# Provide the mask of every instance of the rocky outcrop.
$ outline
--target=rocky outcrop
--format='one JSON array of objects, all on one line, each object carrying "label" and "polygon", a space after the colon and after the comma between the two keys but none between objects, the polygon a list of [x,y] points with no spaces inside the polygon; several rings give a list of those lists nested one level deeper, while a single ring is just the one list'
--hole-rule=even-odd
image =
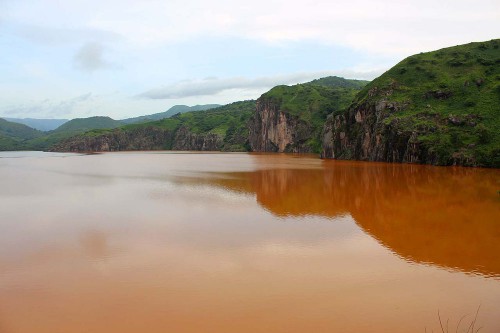
[{"label": "rocky outcrop", "polygon": [[173,132],[168,130],[154,127],[142,127],[126,131],[119,129],[113,130],[108,133],[93,136],[87,135],[81,135],[69,138],[56,145],[51,147],[50,151],[84,152],[126,151],[127,150],[157,150],[166,149],[172,143],[173,137]]},{"label": "rocky outcrop", "polygon": [[222,147],[223,143],[222,139],[219,135],[211,133],[203,134],[198,134],[190,132],[188,128],[183,126],[177,130],[173,143],[172,150],[191,151],[220,151]]},{"label": "rocky outcrop", "polygon": [[273,100],[260,98],[257,102],[256,111],[249,123],[249,142],[251,150],[259,152],[298,152],[303,153],[312,152],[311,146],[306,145],[306,141],[310,139],[312,130],[309,124],[302,121],[297,117],[280,109],[280,105]]},{"label": "rocky outcrop", "polygon": [[424,163],[436,164],[436,157],[425,150],[423,146],[418,143],[416,131],[408,130],[404,119],[394,118],[390,121],[386,121],[391,114],[405,108],[405,104],[391,103],[386,100],[382,100],[377,103],[365,103],[349,109],[342,115],[328,117],[324,128],[322,157],[327,158],[364,160],[369,161]]},{"label": "rocky outcrop", "polygon": [[87,134],[73,137],[66,140],[52,147],[50,151],[85,152],[128,151],[133,150],[176,150],[219,151],[222,145],[222,140],[217,134],[197,134],[190,132],[188,128],[182,127],[175,131],[160,128],[151,126],[152,127],[140,127],[126,130],[120,129],[113,130],[108,133],[92,136]]},{"label": "rocky outcrop", "polygon": [[398,117],[398,112],[404,111],[407,105],[394,102],[388,102],[386,98],[376,102],[367,102],[349,108],[343,115],[331,116],[325,122],[321,158],[408,163],[443,165],[477,166],[478,164],[475,158],[465,150],[459,150],[449,155],[431,144],[426,144],[422,137],[441,131],[445,124],[470,127],[476,126],[475,116],[462,117],[452,116],[444,117],[431,113],[422,112],[412,117]]}]

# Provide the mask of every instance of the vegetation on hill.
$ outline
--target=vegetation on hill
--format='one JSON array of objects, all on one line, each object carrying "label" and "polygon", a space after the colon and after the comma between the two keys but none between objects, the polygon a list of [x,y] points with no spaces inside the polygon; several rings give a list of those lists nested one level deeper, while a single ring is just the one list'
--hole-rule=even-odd
[{"label": "vegetation on hill", "polygon": [[43,132],[34,129],[25,125],[17,123],[4,120],[0,118],[0,134],[6,137],[10,137],[14,139],[22,140],[26,140],[38,137],[43,135]]},{"label": "vegetation on hill", "polygon": [[33,139],[25,141],[22,147],[16,149],[31,150],[47,150],[52,146],[66,139],[93,129],[100,129],[115,128],[124,124],[109,117],[95,116],[97,117],[79,118],[68,121],[53,131],[45,132],[41,135]]},{"label": "vegetation on hill", "polygon": [[193,106],[181,105],[176,105],[172,107],[168,110],[164,112],[148,115],[124,119],[120,121],[123,123],[128,124],[146,122],[154,121],[159,120],[170,117],[176,114],[180,113],[184,113],[194,111],[203,111],[222,106],[218,104],[208,104],[206,105],[197,105]]},{"label": "vegetation on hill", "polygon": [[71,120],[65,123],[53,131],[55,133],[82,132],[94,129],[115,128],[124,124],[119,121],[115,120],[109,117],[97,116],[86,118],[79,118]]},{"label": "vegetation on hill", "polygon": [[13,122],[8,121],[0,118],[0,151],[11,150],[21,150],[25,149],[25,144],[28,140],[37,138],[43,135],[43,132],[36,130],[25,125]]},{"label": "vegetation on hill", "polygon": [[[345,114],[348,138],[354,143],[338,150],[336,156],[342,158],[359,158],[353,138],[362,136],[361,123],[355,124],[354,115],[360,111],[360,115],[371,107],[379,112],[379,116],[371,115],[372,129],[378,129],[371,138],[378,134],[384,136],[383,131],[390,131],[396,135],[388,144],[395,144],[395,140],[405,141],[407,136],[411,138],[411,144],[416,151],[416,162],[445,165],[456,164],[500,167],[500,40],[492,40],[487,42],[472,43],[414,55],[405,59],[366,86],[356,97],[350,111]],[[381,160],[377,157],[368,159]]]},{"label": "vegetation on hill", "polygon": [[308,83],[310,85],[318,85],[328,87],[350,88],[359,89],[364,87],[369,81],[364,80],[346,79],[341,77],[335,76],[330,76],[314,80]]},{"label": "vegetation on hill", "polygon": [[[177,140],[183,140],[189,134],[202,138],[208,135],[216,136],[221,144],[216,148],[225,151],[247,151],[248,130],[246,125],[255,109],[255,101],[241,101],[205,111],[196,111],[176,114],[172,117],[152,122],[125,125],[114,129],[95,129],[63,141],[55,146],[55,150],[73,151],[80,148],[74,147],[90,147],[94,149],[111,149],[115,150],[128,149],[137,149],[147,147],[154,149],[175,149]],[[192,146],[191,150],[202,150],[196,147]],[[156,142],[163,139],[163,142]]]}]

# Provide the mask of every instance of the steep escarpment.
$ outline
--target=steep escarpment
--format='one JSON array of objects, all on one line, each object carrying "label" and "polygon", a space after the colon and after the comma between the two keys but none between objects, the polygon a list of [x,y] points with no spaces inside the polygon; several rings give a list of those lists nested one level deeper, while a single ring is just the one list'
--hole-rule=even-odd
[{"label": "steep escarpment", "polygon": [[271,100],[261,99],[257,103],[256,111],[249,124],[249,138],[250,146],[253,151],[266,152],[312,152],[313,148],[307,144],[310,138],[311,126],[300,118],[284,111],[280,109],[279,105]]},{"label": "steep escarpment", "polygon": [[347,107],[354,97],[367,82],[365,81],[351,80],[335,77],[328,77],[308,83],[291,86],[277,86],[261,96],[258,100],[256,110],[249,122],[249,142],[251,150],[263,152],[319,152],[321,145],[320,133],[324,123],[329,113],[340,111]]},{"label": "steep escarpment", "polygon": [[322,138],[322,156],[328,158],[394,162],[422,163],[437,165],[455,165],[500,167],[500,40],[493,40],[485,43],[473,43],[415,55],[404,60],[365,87],[356,97],[354,101],[345,112],[330,115],[325,125]]}]

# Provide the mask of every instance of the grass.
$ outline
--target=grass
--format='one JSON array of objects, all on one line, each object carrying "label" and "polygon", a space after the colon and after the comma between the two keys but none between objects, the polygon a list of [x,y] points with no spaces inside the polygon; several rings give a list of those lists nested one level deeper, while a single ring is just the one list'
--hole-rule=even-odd
[{"label": "grass", "polygon": [[[440,327],[440,333],[477,333],[483,328],[481,327],[477,327],[477,319],[480,309],[481,305],[479,305],[474,317],[471,319],[469,324],[464,326],[463,330],[461,330],[461,325],[464,321],[467,315],[463,315],[458,322],[455,329],[450,331],[449,319],[447,319],[444,325],[440,313],[438,309],[438,319]],[[427,328],[425,328],[425,332],[427,333]],[[432,329],[431,333],[435,332]]]}]

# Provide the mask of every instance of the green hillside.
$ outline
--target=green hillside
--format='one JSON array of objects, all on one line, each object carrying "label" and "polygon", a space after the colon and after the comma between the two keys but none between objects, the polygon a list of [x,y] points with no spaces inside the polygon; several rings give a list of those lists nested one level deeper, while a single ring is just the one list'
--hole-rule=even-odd
[{"label": "green hillside", "polygon": [[100,129],[115,128],[124,124],[119,121],[115,120],[109,117],[97,116],[86,118],[77,118],[69,121],[65,123],[53,131],[55,133],[82,132],[94,129]]},{"label": "green hillside", "polygon": [[44,132],[42,136],[29,140],[24,143],[24,149],[33,150],[46,150],[55,144],[73,136],[95,129],[100,129],[115,128],[124,124],[109,117],[95,116],[97,117],[79,118],[71,120],[58,127],[57,129],[48,132]]},{"label": "green hillside", "polygon": [[34,129],[25,125],[18,123],[8,121],[0,118],[0,135],[3,135],[4,137],[8,137],[19,140],[23,140],[32,139],[43,135],[43,132]]},{"label": "green hillside", "polygon": [[[337,124],[343,122],[342,128],[334,128],[333,119],[325,128],[331,131],[332,142],[326,141],[324,151],[326,157],[390,161],[404,161],[445,165],[500,166],[500,39],[491,41],[466,44],[411,56],[405,59],[366,86],[356,97],[352,106],[337,120]],[[342,144],[337,136],[340,132],[345,133]],[[373,140],[378,136],[377,143]]]},{"label": "green hillside", "polygon": [[203,111],[222,106],[218,104],[208,104],[206,105],[197,105],[193,106],[181,105],[176,105],[172,107],[168,110],[164,112],[148,115],[131,118],[120,120],[122,123],[129,124],[137,123],[154,121],[159,120],[170,117],[176,114],[180,113],[184,113],[194,111]]},{"label": "green hillside", "polygon": [[0,134],[0,151],[8,151],[25,150],[23,143],[10,137]]},{"label": "green hillside", "polygon": [[370,81],[361,80],[347,79],[340,77],[335,76],[331,76],[313,80],[307,84],[314,85],[318,85],[328,87],[354,88],[355,89],[363,88]]},{"label": "green hillside", "polygon": [[44,135],[44,132],[39,131],[25,125],[17,123],[4,120],[0,118],[0,151],[27,150],[26,142],[31,139],[35,139]]}]

